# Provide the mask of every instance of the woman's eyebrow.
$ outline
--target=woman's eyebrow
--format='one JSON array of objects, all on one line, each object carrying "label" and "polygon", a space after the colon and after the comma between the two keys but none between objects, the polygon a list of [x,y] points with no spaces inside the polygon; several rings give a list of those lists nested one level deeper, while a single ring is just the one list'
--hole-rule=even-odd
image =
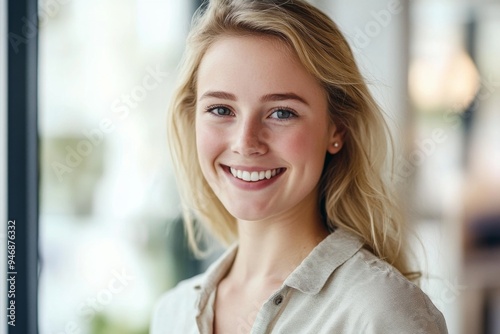
[{"label": "woman's eyebrow", "polygon": [[205,98],[211,97],[228,100],[235,101],[237,100],[236,96],[234,94],[222,91],[207,91],[198,99],[201,100]]},{"label": "woman's eyebrow", "polygon": [[[308,106],[310,105],[305,99],[300,96],[296,94],[291,92],[285,93],[277,93],[264,95],[261,99],[262,102],[284,101],[287,100],[295,100],[300,102]],[[235,95],[231,93],[222,91],[207,91],[198,99],[201,100],[210,97],[234,101],[238,100]]]},{"label": "woman's eyebrow", "polygon": [[294,93],[290,92],[286,93],[282,93],[268,94],[262,97],[260,101],[267,102],[276,101],[295,100],[300,102],[308,106],[309,106],[309,104],[305,99],[298,95]]}]

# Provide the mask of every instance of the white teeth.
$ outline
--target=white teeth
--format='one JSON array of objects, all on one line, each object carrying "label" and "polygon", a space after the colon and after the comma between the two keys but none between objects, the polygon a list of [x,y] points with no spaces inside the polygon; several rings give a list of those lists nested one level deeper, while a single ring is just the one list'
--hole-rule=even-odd
[{"label": "white teeth", "polygon": [[247,171],[243,171],[242,174],[242,179],[245,181],[251,181],[251,174]]},{"label": "white teeth", "polygon": [[269,179],[275,176],[281,172],[280,168],[276,169],[272,169],[264,171],[258,171],[260,172],[255,171],[251,172],[247,171],[238,170],[232,167],[230,169],[231,174],[235,177],[243,180],[249,182],[254,182],[266,179]]}]

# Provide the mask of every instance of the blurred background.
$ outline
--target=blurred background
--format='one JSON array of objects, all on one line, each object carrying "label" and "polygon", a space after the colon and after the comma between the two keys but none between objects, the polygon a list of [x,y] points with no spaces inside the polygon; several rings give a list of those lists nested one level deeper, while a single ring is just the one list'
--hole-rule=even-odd
[{"label": "blurred background", "polygon": [[[165,114],[193,12],[200,5],[199,1],[173,0],[39,0],[39,43],[40,231],[39,330],[41,334],[72,333],[146,334],[155,301],[178,281],[202,271],[218,253],[203,261],[197,261],[188,253],[179,216],[179,201],[167,149]],[[312,0],[336,21],[348,39],[373,93],[387,115],[397,146],[394,158],[397,168],[396,183],[406,204],[408,223],[420,240],[412,238],[407,243],[416,247],[419,267],[425,274],[421,285],[445,316],[450,333],[500,333],[500,65],[500,2],[484,0]]]}]

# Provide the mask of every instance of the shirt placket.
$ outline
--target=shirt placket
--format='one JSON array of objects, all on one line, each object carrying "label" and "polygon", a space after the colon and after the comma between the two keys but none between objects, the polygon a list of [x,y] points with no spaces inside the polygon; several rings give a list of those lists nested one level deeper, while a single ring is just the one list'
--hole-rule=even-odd
[{"label": "shirt placket", "polygon": [[289,288],[285,286],[273,294],[263,305],[256,317],[252,329],[251,334],[266,334],[271,332],[272,326],[278,319],[277,319],[281,313],[286,304],[285,301],[289,292]]}]

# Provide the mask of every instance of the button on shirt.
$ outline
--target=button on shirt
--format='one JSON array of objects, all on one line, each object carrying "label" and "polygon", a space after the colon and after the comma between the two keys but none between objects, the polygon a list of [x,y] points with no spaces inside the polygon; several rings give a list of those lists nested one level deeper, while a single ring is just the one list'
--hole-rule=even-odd
[{"label": "button on shirt", "polygon": [[[363,247],[363,243],[353,234],[343,229],[337,228],[311,251],[298,267],[286,278],[279,290],[272,294],[266,302],[255,310],[257,314],[252,324],[244,318],[233,333],[251,332],[253,334],[276,333],[312,333],[316,334],[345,333],[396,333],[400,334],[431,333],[447,333],[445,321],[441,313],[421,290],[386,262],[381,260]],[[193,333],[213,334],[214,304],[216,291],[218,284],[226,274],[234,261],[238,245],[233,245],[203,274],[184,281],[164,295],[157,304],[151,325],[151,334],[189,334]]]}]

